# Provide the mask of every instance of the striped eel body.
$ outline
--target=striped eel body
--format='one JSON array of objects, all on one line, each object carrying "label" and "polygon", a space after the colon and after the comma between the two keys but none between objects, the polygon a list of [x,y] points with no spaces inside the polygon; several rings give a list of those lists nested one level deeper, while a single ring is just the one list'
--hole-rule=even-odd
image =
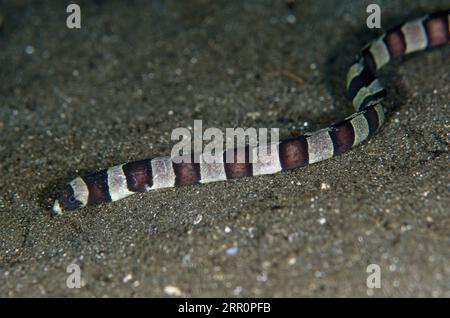
[{"label": "striped eel body", "polygon": [[448,43],[450,39],[450,9],[428,15],[419,19],[405,23],[390,30],[366,46],[357,60],[350,68],[347,75],[347,92],[356,112],[339,123],[313,133],[283,140],[270,148],[268,161],[250,161],[250,152],[258,151],[261,146],[252,149],[248,148],[226,150],[223,154],[225,158],[234,158],[233,162],[210,163],[188,160],[177,163],[170,156],[130,162],[75,179],[66,186],[59,194],[53,205],[53,212],[58,215],[81,207],[119,200],[137,192],[146,192],[154,189],[183,186],[273,173],[293,169],[324,160],[343,153],[367,139],[379,130],[385,120],[385,113],[381,101],[385,95],[385,90],[376,77],[376,72],[392,59],[401,57],[407,54]]}]

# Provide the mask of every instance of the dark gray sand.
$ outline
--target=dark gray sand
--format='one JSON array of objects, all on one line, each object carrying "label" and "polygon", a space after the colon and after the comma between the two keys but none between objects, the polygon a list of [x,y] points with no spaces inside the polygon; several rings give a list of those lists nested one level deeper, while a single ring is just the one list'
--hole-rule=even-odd
[{"label": "dark gray sand", "polygon": [[[393,111],[381,132],[365,144],[337,158],[287,173],[178,189],[168,189],[130,197],[119,202],[83,210],[67,217],[51,218],[48,209],[58,189],[75,176],[127,161],[170,154],[170,134],[173,128],[192,126],[194,119],[203,119],[205,127],[280,127],[283,135],[321,128],[351,113],[350,103],[344,98],[344,80],[348,66],[364,44],[381,32],[365,27],[366,7],[371,1],[303,1],[296,3],[294,22],[284,1],[94,1],[80,1],[82,12],[82,30],[70,30],[65,27],[65,6],[61,1],[46,2],[10,1],[1,5],[0,209],[0,296],[289,296],[450,296],[448,161],[446,140],[450,85],[450,47],[412,56],[383,70],[382,79],[388,89],[387,107]],[[383,30],[406,19],[445,7],[448,1],[381,1]],[[81,265],[82,288],[68,289],[66,267],[72,263]],[[381,289],[366,288],[367,266],[374,263],[381,267]]]}]

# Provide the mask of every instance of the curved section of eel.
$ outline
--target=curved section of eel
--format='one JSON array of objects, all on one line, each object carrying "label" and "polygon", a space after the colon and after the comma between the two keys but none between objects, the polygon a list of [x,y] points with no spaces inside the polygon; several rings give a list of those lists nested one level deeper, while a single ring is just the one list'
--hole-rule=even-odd
[{"label": "curved section of eel", "polygon": [[192,160],[177,162],[170,157],[163,157],[126,163],[82,177],[78,177],[67,185],[59,194],[53,205],[53,212],[58,215],[86,206],[115,201],[126,197],[134,193],[169,187],[176,187],[273,173],[298,168],[336,156],[345,152],[369,138],[379,130],[385,119],[385,111],[381,102],[385,95],[385,90],[376,76],[377,71],[390,61],[410,53],[450,43],[450,10],[446,10],[404,23],[388,31],[365,47],[357,60],[349,69],[346,82],[347,93],[356,111],[353,115],[325,129],[298,137],[286,139],[270,147],[269,160],[262,162],[250,160],[250,155],[259,147],[227,150],[223,153],[224,158],[234,158],[230,164],[230,160],[212,164],[201,161],[197,164]]}]

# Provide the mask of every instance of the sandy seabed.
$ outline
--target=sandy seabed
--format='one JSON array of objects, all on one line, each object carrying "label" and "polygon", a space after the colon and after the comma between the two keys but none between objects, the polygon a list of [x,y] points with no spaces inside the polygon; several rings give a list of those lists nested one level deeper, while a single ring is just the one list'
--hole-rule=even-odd
[{"label": "sandy seabed", "polygon": [[[0,51],[1,69],[0,148],[0,296],[288,296],[449,296],[449,188],[446,126],[450,96],[450,47],[441,48],[408,57],[387,67],[380,76],[389,93],[385,105],[391,110],[384,128],[368,142],[337,158],[285,173],[141,194],[110,204],[82,210],[67,217],[51,218],[48,209],[58,189],[76,176],[127,161],[170,154],[170,134],[173,128],[191,126],[196,118],[209,127],[279,127],[283,136],[324,127],[352,113],[344,94],[346,70],[362,46],[382,31],[365,27],[367,1],[302,1],[291,10],[281,1],[126,1],[81,1],[82,27],[78,30],[65,28],[66,14],[63,2],[39,2],[16,1],[1,4]],[[381,1],[383,30],[410,18],[444,8],[448,1],[402,1]],[[67,267],[73,263],[80,265],[82,283],[79,289],[66,287]],[[381,266],[381,289],[368,289],[366,268],[369,264]]]}]

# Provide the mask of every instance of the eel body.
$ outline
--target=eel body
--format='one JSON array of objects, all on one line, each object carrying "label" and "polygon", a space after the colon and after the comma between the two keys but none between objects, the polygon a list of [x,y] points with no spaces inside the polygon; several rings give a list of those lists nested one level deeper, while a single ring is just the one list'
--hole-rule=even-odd
[{"label": "eel body", "polygon": [[385,121],[385,111],[381,102],[387,93],[376,76],[377,71],[393,59],[415,52],[450,43],[450,10],[444,10],[402,24],[391,29],[375,40],[366,45],[348,72],[346,82],[347,93],[356,112],[342,121],[316,132],[283,140],[270,147],[269,160],[263,162],[250,160],[250,154],[259,147],[226,150],[223,154],[224,158],[234,157],[234,161],[225,160],[221,163],[196,162],[192,160],[176,161],[169,157],[162,157],[131,162],[116,166],[82,177],[78,177],[69,183],[59,194],[53,205],[53,212],[58,215],[84,207],[118,200],[138,192],[144,192],[161,188],[182,186],[275,173],[304,166],[324,160],[343,153],[364,141],[377,132]]}]

